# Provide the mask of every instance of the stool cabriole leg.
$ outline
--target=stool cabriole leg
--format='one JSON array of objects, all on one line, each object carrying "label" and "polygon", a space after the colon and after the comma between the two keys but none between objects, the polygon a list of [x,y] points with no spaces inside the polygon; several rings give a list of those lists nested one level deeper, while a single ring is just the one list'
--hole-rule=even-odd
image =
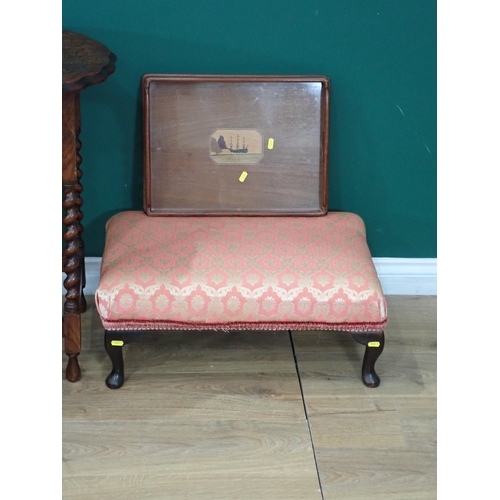
[{"label": "stool cabriole leg", "polygon": [[105,330],[105,349],[112,363],[112,369],[105,382],[108,388],[113,389],[118,389],[124,384],[124,366],[122,348],[125,343],[122,333]]},{"label": "stool cabriole leg", "polygon": [[380,386],[380,378],[375,371],[374,367],[377,360],[384,350],[385,336],[383,330],[382,332],[369,332],[353,333],[352,335],[354,339],[361,344],[366,346],[362,367],[362,379],[365,386],[372,388]]}]

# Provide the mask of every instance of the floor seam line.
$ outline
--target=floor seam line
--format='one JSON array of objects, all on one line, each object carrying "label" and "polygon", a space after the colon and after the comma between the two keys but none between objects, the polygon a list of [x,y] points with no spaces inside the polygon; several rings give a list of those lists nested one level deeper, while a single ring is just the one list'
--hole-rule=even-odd
[{"label": "floor seam line", "polygon": [[303,404],[304,413],[306,420],[313,454],[321,496],[322,500],[324,499],[323,489],[318,464],[315,447],[312,434],[309,417],[308,415],[302,383],[294,344],[293,339],[292,331],[289,329],[289,335],[295,366],[297,376]]}]

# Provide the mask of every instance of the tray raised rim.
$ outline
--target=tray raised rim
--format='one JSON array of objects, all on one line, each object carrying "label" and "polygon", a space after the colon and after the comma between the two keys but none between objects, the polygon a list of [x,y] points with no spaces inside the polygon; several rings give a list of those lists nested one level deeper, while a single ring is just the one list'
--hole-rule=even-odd
[{"label": "tray raised rim", "polygon": [[[145,213],[150,216],[322,216],[328,212],[328,180],[330,97],[330,79],[323,75],[252,75],[239,74],[235,75],[221,74],[170,74],[148,73],[143,75],[141,82],[143,110],[143,171],[144,175],[143,192],[143,208]],[[322,87],[320,131],[321,140],[320,161],[320,205],[317,210],[278,211],[274,212],[270,210],[256,211],[212,210],[187,209],[183,211],[151,208],[151,168],[150,145],[150,84],[153,82],[194,83],[320,83]]]}]

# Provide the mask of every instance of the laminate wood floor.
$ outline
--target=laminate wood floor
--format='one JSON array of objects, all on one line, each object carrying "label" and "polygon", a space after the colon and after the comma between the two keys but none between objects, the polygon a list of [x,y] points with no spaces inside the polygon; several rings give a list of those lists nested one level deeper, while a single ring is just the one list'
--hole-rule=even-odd
[{"label": "laminate wood floor", "polygon": [[364,347],[354,342],[349,334],[334,332],[196,332],[150,333],[124,348],[126,379],[120,390],[110,390],[103,384],[111,366],[103,347],[103,330],[93,303],[93,296],[88,296],[89,309],[82,317],[81,381],[72,384],[63,378],[67,359],[63,352],[62,460],[63,498],[68,500],[245,499],[405,500],[436,499],[436,297],[387,296],[390,319],[386,332],[386,347],[376,366],[382,381],[377,389],[367,389],[359,379]]}]

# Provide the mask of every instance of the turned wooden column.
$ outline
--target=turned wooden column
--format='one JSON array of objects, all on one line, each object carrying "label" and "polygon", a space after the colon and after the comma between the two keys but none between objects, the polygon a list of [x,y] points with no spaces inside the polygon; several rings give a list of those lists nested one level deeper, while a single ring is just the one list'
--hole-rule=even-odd
[{"label": "turned wooden column", "polygon": [[80,127],[80,91],[87,87],[104,81],[115,69],[116,56],[101,43],[84,35],[63,30],[62,35],[62,154],[63,218],[65,247],[63,251],[63,271],[66,275],[64,286],[66,291],[63,315],[62,331],[68,362],[65,377],[73,383],[82,377],[77,357],[81,350],[81,314],[87,309],[83,292],[85,281],[83,229],[82,221],[83,215],[81,208],[83,203],[80,165],[82,161],[79,151],[82,145],[79,139]]}]

